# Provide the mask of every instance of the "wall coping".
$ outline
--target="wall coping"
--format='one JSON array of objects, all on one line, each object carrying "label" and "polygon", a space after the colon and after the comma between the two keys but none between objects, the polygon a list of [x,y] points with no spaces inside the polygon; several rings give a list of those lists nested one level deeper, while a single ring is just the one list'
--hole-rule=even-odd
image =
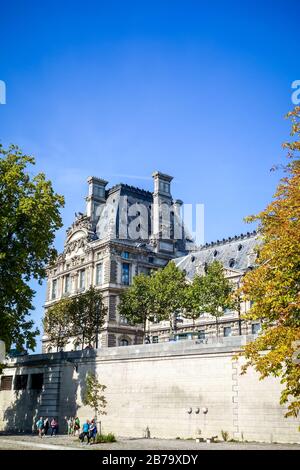
[{"label": "wall coping", "polygon": [[244,345],[252,341],[257,335],[244,335],[240,336],[213,338],[204,343],[199,340],[185,340],[152,344],[133,345],[124,347],[108,347],[101,349],[89,349],[81,351],[77,351],[37,354],[33,354],[10,359],[5,363],[5,368],[9,368],[31,366],[44,366],[56,365],[64,363],[84,362],[94,360],[98,361],[131,360],[135,360],[149,358],[165,358],[183,356],[198,356],[210,354],[232,354],[241,350]]}]

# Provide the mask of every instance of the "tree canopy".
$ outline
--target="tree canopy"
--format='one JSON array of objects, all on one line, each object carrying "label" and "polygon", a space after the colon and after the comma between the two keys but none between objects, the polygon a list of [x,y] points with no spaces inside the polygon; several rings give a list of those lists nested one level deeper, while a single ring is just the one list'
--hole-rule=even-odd
[{"label": "tree canopy", "polygon": [[297,416],[300,410],[300,367],[298,358],[300,343],[300,161],[299,157],[300,145],[300,106],[296,108],[286,116],[292,121],[292,142],[284,143],[284,148],[288,149],[288,162],[284,167],[285,174],[279,184],[272,200],[265,209],[257,215],[249,217],[249,221],[258,221],[262,244],[259,248],[256,269],[247,273],[243,281],[242,292],[246,299],[252,300],[253,306],[244,318],[249,320],[258,319],[262,322],[262,331],[256,340],[245,347],[244,354],[247,360],[243,369],[244,373],[249,365],[253,365],[263,378],[269,375],[280,376],[284,387],[281,397],[281,404],[288,403],[288,411],[287,416]]},{"label": "tree canopy", "polygon": [[216,321],[216,332],[218,337],[219,332],[218,321],[224,314],[225,309],[231,307],[232,303],[231,298],[233,287],[230,282],[225,276],[223,267],[221,263],[217,261],[213,261],[212,263],[206,266],[204,275],[201,276],[197,275],[194,278],[192,283],[187,288],[185,316],[194,320],[204,313],[208,313],[214,317]]},{"label": "tree canopy", "polygon": [[26,348],[33,349],[35,345],[35,337],[38,333],[30,317],[30,312],[33,308],[32,300],[35,293],[29,282],[34,279],[41,283],[46,274],[46,265],[52,262],[56,255],[53,245],[56,230],[62,226],[60,211],[64,204],[63,197],[54,192],[52,185],[42,172],[32,177],[32,168],[35,164],[35,158],[23,154],[17,146],[12,145],[6,150],[0,143],[0,338],[6,343],[6,350],[10,349],[11,345],[15,344],[17,349],[22,350]]},{"label": "tree canopy", "polygon": [[121,295],[121,301],[119,305],[119,313],[124,316],[133,324],[143,324],[145,329],[146,320],[169,321],[170,325],[170,336],[174,335],[176,329],[176,325],[179,316],[196,320],[203,313],[208,313],[216,318],[216,323],[218,323],[218,318],[224,314],[224,309],[231,305],[230,295],[232,291],[232,287],[228,279],[226,279],[222,265],[218,262],[214,262],[208,266],[203,276],[196,276],[190,284],[186,279],[185,272],[179,269],[174,262],[169,262],[166,267],[157,271],[153,271],[149,277],[143,274],[134,277],[132,285]]},{"label": "tree canopy", "polygon": [[153,320],[154,316],[153,310],[154,298],[154,292],[152,288],[151,278],[143,273],[137,276],[134,276],[132,285],[121,294],[118,308],[119,314],[127,319],[129,323],[135,325],[140,323],[143,327],[144,333],[145,335],[147,320]]},{"label": "tree canopy", "polygon": [[82,349],[86,346],[91,347],[98,347],[98,336],[100,329],[104,322],[107,310],[103,303],[102,293],[98,290],[91,286],[87,291],[76,296],[63,299],[60,300],[47,309],[43,322],[45,332],[51,344],[55,345],[58,350],[66,345],[71,337],[75,345],[82,345]]}]

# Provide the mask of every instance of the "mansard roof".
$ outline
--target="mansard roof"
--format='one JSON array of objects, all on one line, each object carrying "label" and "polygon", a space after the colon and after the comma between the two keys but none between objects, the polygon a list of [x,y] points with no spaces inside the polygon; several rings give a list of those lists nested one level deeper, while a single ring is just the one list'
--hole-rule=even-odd
[{"label": "mansard roof", "polygon": [[122,183],[118,183],[120,184],[115,185],[107,190],[106,194],[106,198],[107,197],[114,193],[119,192],[121,196],[122,195],[131,195],[137,197],[138,199],[142,199],[148,201],[148,202],[153,200],[153,194],[149,191],[137,187]]},{"label": "mansard roof", "polygon": [[243,234],[214,242],[208,243],[199,248],[199,250],[191,252],[187,255],[174,260],[175,264],[181,269],[185,271],[188,278],[191,279],[197,274],[202,274],[204,270],[204,266],[213,262],[214,261],[220,261],[225,269],[233,271],[237,273],[243,273],[254,266],[256,254],[255,253],[255,247],[261,243],[256,232],[255,231]]}]

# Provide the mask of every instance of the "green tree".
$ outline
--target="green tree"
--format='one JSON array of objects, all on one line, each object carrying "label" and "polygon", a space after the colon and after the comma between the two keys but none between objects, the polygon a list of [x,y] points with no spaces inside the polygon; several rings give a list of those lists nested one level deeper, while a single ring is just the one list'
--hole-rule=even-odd
[{"label": "green tree", "polygon": [[75,300],[67,299],[62,299],[57,302],[52,306],[47,309],[43,322],[44,331],[48,338],[51,344],[55,345],[58,351],[64,347],[67,343],[69,339],[74,333],[73,317],[72,312],[72,305]]},{"label": "green tree", "polygon": [[285,175],[281,180],[271,203],[258,215],[249,217],[247,221],[259,221],[259,232],[262,243],[259,248],[256,269],[247,273],[243,280],[242,291],[246,299],[253,301],[252,307],[244,317],[248,320],[260,320],[262,324],[262,331],[255,341],[245,346],[243,353],[247,360],[243,372],[251,365],[257,370],[262,378],[272,375],[279,376],[284,387],[281,396],[281,404],[288,404],[288,411],[286,416],[298,416],[300,409],[300,371],[299,358],[300,336],[300,186],[300,106],[296,108],[286,116],[292,120],[292,142],[288,142],[283,145],[288,151],[289,162],[284,166]]},{"label": "green tree", "polygon": [[193,324],[195,324],[195,320],[197,320],[200,315],[204,313],[204,290],[203,286],[204,276],[196,275],[191,283],[187,285],[184,296],[183,315],[184,317],[193,321]]},{"label": "green tree", "polygon": [[[103,393],[107,387],[99,382],[94,374],[88,373],[86,377],[86,385],[84,394],[83,399],[83,404],[86,406],[90,406],[94,411],[96,420],[97,422],[98,415],[103,415],[107,414],[105,410],[107,403],[106,399]],[[100,429],[99,432],[101,434]]]},{"label": "green tree", "polygon": [[121,295],[118,307],[119,314],[127,319],[129,323],[135,325],[139,324],[143,326],[144,337],[146,332],[147,320],[153,321],[154,317],[154,292],[152,288],[152,277],[144,274],[139,274],[133,278],[132,285],[125,290]]},{"label": "green tree", "polygon": [[82,344],[82,350],[86,344],[89,347],[98,347],[98,336],[101,328],[104,323],[107,310],[103,303],[102,293],[93,287],[90,287],[87,291],[78,295],[79,296],[59,300],[47,310],[43,322],[44,326],[44,330],[50,341],[57,346],[57,350],[64,347],[68,342],[71,337],[77,345]]},{"label": "green tree", "polygon": [[82,345],[82,349],[86,343],[90,347],[94,346],[98,349],[98,336],[101,328],[104,323],[107,312],[107,308],[104,306],[103,299],[101,292],[94,287],[90,287],[87,291],[79,295],[72,300],[71,306],[72,330],[72,334],[75,338],[75,342]]},{"label": "green tree", "polygon": [[216,322],[216,330],[217,338],[219,335],[219,318],[223,316],[225,309],[231,307],[231,302],[230,295],[233,289],[231,283],[225,276],[223,267],[221,263],[217,261],[214,261],[206,267],[204,276],[195,276],[192,284],[189,288],[189,311],[197,314],[198,316],[203,313],[207,313],[213,316]]},{"label": "green tree", "polygon": [[0,337],[5,343],[8,351],[13,343],[19,351],[25,348],[33,349],[35,345],[35,337],[38,333],[38,329],[33,329],[33,322],[30,318],[30,312],[33,308],[32,301],[35,292],[30,286],[30,281],[34,279],[40,283],[46,274],[45,268],[54,258],[56,253],[53,247],[53,243],[56,230],[62,226],[60,211],[64,203],[63,197],[55,193],[50,182],[42,172],[32,177],[32,167],[35,163],[34,158],[23,154],[17,146],[11,145],[6,151],[0,143]]},{"label": "green tree", "polygon": [[185,273],[178,268],[172,260],[166,267],[153,273],[151,277],[151,288],[153,292],[152,296],[153,302],[153,313],[158,321],[167,320],[170,322],[170,336],[172,337],[176,329],[176,325],[178,317],[184,306],[186,284]]}]

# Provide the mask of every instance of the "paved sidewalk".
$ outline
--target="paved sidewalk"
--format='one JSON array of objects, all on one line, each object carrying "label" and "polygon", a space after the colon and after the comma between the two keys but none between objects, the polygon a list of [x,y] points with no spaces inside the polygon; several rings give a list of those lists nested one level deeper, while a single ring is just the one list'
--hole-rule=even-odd
[{"label": "paved sidewalk", "polygon": [[292,444],[242,443],[223,442],[207,444],[208,443],[197,443],[193,440],[159,439],[138,439],[119,437],[116,443],[97,444],[89,446],[80,444],[78,438],[65,436],[67,435],[54,437],[46,436],[41,439],[37,436],[27,435],[0,435],[0,449],[17,450],[41,450],[45,449],[54,450],[150,450],[156,450],[160,451],[167,450],[181,451],[188,450],[284,450],[300,450],[300,444]]}]

